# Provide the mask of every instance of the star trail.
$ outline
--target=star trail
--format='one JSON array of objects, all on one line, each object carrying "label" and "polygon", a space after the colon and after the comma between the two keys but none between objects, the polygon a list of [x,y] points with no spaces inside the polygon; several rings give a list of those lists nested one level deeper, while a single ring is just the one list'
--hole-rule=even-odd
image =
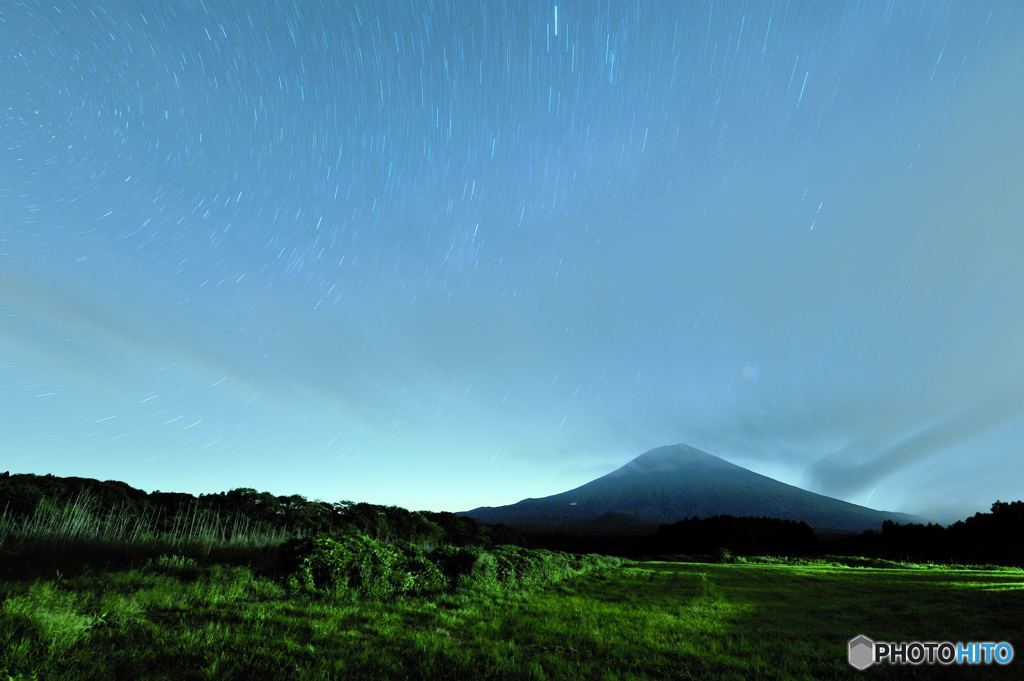
[{"label": "star trail", "polygon": [[547,494],[587,480],[654,446],[684,441],[777,478],[859,503],[938,516],[979,509],[1020,492],[1024,329],[1022,117],[1024,110],[1024,7],[1013,2],[288,2],[218,0],[31,2],[0,4],[0,469],[120,479],[148,489],[221,490],[239,486],[429,508],[460,509]]}]

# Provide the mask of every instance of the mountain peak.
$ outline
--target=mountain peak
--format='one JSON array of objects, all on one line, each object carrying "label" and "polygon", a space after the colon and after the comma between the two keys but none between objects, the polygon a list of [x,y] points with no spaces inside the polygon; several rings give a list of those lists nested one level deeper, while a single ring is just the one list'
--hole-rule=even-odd
[{"label": "mountain peak", "polygon": [[684,443],[670,445],[654,448],[634,458],[632,462],[666,462],[683,463],[717,461],[724,462],[721,458]]},{"label": "mountain peak", "polygon": [[683,472],[687,470],[714,468],[728,468],[734,465],[721,458],[686,444],[673,445],[658,447],[638,456],[613,473],[629,474]]}]

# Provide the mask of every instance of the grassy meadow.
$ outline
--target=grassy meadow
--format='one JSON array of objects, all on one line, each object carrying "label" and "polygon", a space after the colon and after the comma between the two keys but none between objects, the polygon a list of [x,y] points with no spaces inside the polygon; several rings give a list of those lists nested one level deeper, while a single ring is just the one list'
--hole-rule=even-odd
[{"label": "grassy meadow", "polygon": [[1004,678],[1020,678],[1020,659],[1008,669],[873,668],[859,674],[845,664],[846,641],[859,632],[881,640],[1011,640],[1020,651],[1024,642],[1024,572],[1016,569],[881,568],[853,567],[823,562],[735,563],[631,562],[577,574],[547,584],[473,585],[438,593],[371,598],[299,588],[251,561],[249,565],[207,563],[179,555],[163,555],[132,569],[86,570],[41,580],[9,574],[0,584],[0,677],[55,679],[175,679],[488,678],[689,679]]},{"label": "grassy meadow", "polygon": [[[724,542],[708,561],[640,561],[542,548],[505,527],[480,524],[462,516],[348,502],[327,503],[242,489],[197,497],[175,493],[146,493],[113,481],[0,474],[0,681],[7,679],[648,679],[717,679],[1024,678],[1020,658],[1008,668],[875,667],[858,673],[846,664],[846,641],[860,633],[878,640],[1010,640],[1024,657],[1024,571],[1020,568],[902,563],[887,556],[772,558],[733,554]],[[1024,508],[997,505],[991,518]]]}]

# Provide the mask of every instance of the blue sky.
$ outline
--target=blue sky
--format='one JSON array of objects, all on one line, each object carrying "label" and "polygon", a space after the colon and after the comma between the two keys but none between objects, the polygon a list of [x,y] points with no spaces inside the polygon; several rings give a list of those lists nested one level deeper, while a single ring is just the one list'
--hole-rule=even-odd
[{"label": "blue sky", "polygon": [[0,14],[0,469],[120,479],[147,489],[210,491],[238,487],[453,510],[549,494],[580,484],[655,446],[684,441],[785,481],[860,503],[947,519],[1020,494],[1024,326],[1022,169],[1024,94],[1024,8],[1019,3],[253,2],[8,2]]}]

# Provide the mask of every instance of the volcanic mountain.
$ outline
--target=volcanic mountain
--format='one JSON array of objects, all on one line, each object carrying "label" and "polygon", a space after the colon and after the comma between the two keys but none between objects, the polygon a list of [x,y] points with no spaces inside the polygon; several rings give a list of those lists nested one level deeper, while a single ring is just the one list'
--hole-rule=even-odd
[{"label": "volcanic mountain", "polygon": [[914,516],[875,510],[811,492],[764,476],[687,445],[659,447],[640,456],[620,468],[575,489],[539,499],[526,499],[515,504],[497,507],[480,507],[463,514],[482,522],[505,524],[532,531],[553,531],[590,534],[616,528],[621,532],[675,522],[685,518],[721,515],[769,517],[803,521],[816,529],[848,532],[879,528],[885,520],[903,523],[924,521]]}]

